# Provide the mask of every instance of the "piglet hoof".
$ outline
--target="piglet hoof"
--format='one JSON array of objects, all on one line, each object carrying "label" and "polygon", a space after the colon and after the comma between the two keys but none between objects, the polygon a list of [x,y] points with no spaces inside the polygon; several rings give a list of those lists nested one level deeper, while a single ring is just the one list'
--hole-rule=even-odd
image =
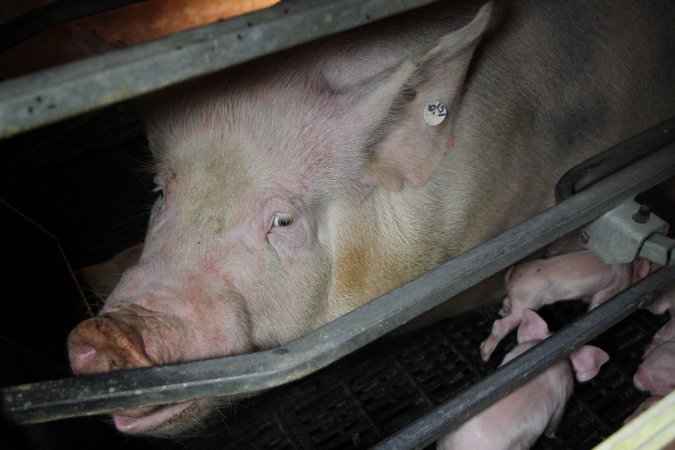
[{"label": "piglet hoof", "polygon": [[491,335],[482,342],[480,346],[481,354],[481,358],[485,363],[490,359],[491,355],[495,349],[497,344],[496,340],[496,336]]},{"label": "piglet hoof", "polygon": [[636,389],[643,392],[649,391],[650,384],[650,378],[648,373],[640,366],[637,371],[633,377],[633,383]]},{"label": "piglet hoof", "polygon": [[504,317],[510,314],[511,309],[510,306],[510,301],[509,297],[505,297],[502,306],[498,312],[499,317]]}]

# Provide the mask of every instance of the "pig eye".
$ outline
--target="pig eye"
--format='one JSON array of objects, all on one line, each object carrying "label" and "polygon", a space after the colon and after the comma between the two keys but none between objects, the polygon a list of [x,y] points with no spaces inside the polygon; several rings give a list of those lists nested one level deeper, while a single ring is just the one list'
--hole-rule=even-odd
[{"label": "pig eye", "polygon": [[164,192],[162,187],[160,186],[155,186],[155,188],[151,191],[159,197],[162,198],[164,197]]},{"label": "pig eye", "polygon": [[293,224],[295,219],[291,216],[283,216],[275,215],[274,219],[273,220],[273,227],[287,227]]}]

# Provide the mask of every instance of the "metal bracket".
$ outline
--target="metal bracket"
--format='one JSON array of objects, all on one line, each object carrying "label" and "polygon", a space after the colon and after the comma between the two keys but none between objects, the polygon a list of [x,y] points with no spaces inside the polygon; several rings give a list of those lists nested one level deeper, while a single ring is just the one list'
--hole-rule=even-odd
[{"label": "metal bracket", "polygon": [[675,265],[675,240],[660,234],[652,234],[644,243],[638,255],[638,257],[646,259],[662,266]]},{"label": "metal bracket", "polygon": [[669,226],[664,220],[652,213],[647,206],[639,204],[632,199],[628,199],[584,227],[582,231],[582,238],[588,249],[592,251],[608,264],[628,263],[640,257],[663,266],[668,265],[675,246],[675,240],[666,237]]}]

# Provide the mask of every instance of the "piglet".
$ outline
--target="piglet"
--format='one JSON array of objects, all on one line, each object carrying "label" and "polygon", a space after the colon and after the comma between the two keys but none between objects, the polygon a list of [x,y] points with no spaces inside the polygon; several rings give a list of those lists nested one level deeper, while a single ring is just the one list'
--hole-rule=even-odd
[{"label": "piglet", "polygon": [[[552,436],[562,416],[566,404],[572,393],[575,375],[578,381],[583,382],[592,379],[609,357],[603,350],[593,346],[584,346],[565,359],[559,361],[507,396],[468,421],[455,431],[443,437],[437,444],[438,450],[463,449],[481,449],[498,450],[529,449],[543,433]],[[502,365],[529,349],[550,335],[547,325],[535,311],[525,309],[522,314],[522,320],[517,332],[518,345],[504,357]]]},{"label": "piglet", "polygon": [[654,336],[651,342],[646,348],[644,353],[643,358],[646,358],[654,349],[667,342],[675,339],[675,319],[671,318]]},{"label": "piglet", "polygon": [[665,396],[675,389],[675,337],[652,348],[640,365],[633,379],[635,387],[642,391],[647,391],[654,396]]},{"label": "piglet", "polygon": [[645,350],[643,358],[646,358],[653,349],[666,342],[675,338],[675,319],[672,318],[675,316],[675,285],[673,285],[662,294],[652,303],[646,308],[648,310],[654,314],[659,315],[669,312],[670,316],[670,320],[657,332],[652,340]]},{"label": "piglet", "polygon": [[651,395],[626,419],[624,423],[631,421],[674,389],[675,385],[675,321],[673,317],[675,310],[675,285],[673,285],[651,304],[646,309],[655,314],[663,314],[669,310],[671,318],[655,335],[645,351],[642,362],[633,378],[635,387],[642,391],[649,391]]},{"label": "piglet", "polygon": [[539,259],[510,267],[505,276],[506,296],[499,314],[502,318],[494,322],[490,334],[481,344],[481,358],[487,361],[501,340],[521,323],[524,311],[528,309],[537,310],[541,307],[565,299],[587,299],[590,303],[589,309],[593,309],[637,281],[645,277],[651,270],[649,261],[640,259],[631,263],[610,265],[605,263],[590,251],[581,251],[543,259]]},{"label": "piglet", "polygon": [[646,309],[654,314],[659,315],[669,311],[672,318],[675,311],[675,284],[673,284],[660,295],[654,302],[649,305]]}]

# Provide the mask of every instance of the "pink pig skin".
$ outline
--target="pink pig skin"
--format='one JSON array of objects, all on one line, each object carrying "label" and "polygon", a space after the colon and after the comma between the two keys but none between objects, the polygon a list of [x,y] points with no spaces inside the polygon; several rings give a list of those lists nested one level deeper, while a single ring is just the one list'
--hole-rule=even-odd
[{"label": "pink pig skin", "polygon": [[656,333],[649,345],[645,349],[644,355],[645,359],[653,349],[665,342],[675,339],[675,284],[666,290],[653,302],[647,307],[647,310],[658,315],[668,312],[670,316],[670,320]]},{"label": "pink pig skin", "polygon": [[675,319],[672,318],[659,330],[646,350],[643,361],[638,368],[633,378],[635,387],[639,390],[649,392],[652,396],[644,401],[625,422],[629,421],[641,414],[654,403],[670,393],[675,389]]},{"label": "pink pig skin", "polygon": [[649,345],[645,349],[643,357],[646,358],[653,349],[664,343],[675,339],[675,320],[671,316],[670,320],[663,326],[657,331]]},{"label": "pink pig skin", "polygon": [[648,391],[652,396],[643,403],[626,421],[630,420],[640,414],[661,398],[667,395],[675,389],[675,319],[672,315],[675,311],[675,286],[671,286],[656,300],[646,309],[655,314],[662,314],[668,311],[671,316],[670,320],[657,332],[645,351],[643,361],[638,368],[633,378],[635,387],[642,391]]},{"label": "pink pig skin", "polygon": [[539,310],[542,306],[566,299],[584,299],[590,302],[589,308],[593,309],[648,274],[651,266],[646,260],[637,260],[632,263],[611,265],[605,263],[588,250],[556,256],[548,259],[539,259],[514,266],[508,270],[505,276],[507,295],[503,301],[503,305],[499,313],[504,318],[494,321],[490,335],[481,343],[481,357],[486,362],[498,344],[508,333],[520,324],[525,309]]},{"label": "pink pig skin", "polygon": [[[597,374],[600,368],[610,357],[598,347],[584,346],[565,359],[556,363],[516,390],[474,417],[440,440],[437,445],[438,450],[514,450],[529,449],[543,433],[552,436],[561,418],[568,400],[572,394],[575,376],[579,382],[589,381]],[[529,349],[550,335],[547,325],[534,311],[524,310],[523,319],[518,329],[518,345],[504,357],[502,365]]]},{"label": "pink pig skin", "polygon": [[115,255],[110,259],[104,262],[82,268],[77,270],[76,274],[80,280],[85,282],[88,287],[96,294],[101,297],[109,295],[119,281],[124,271],[137,264],[143,249],[143,243],[139,243],[127,248]]},{"label": "pink pig skin", "polygon": [[675,311],[675,283],[666,290],[653,302],[646,309],[654,314],[660,315],[666,312],[666,311],[670,311],[671,318],[674,316],[673,311]]},{"label": "pink pig skin", "polygon": [[[533,0],[505,1],[464,0],[437,2],[428,7],[288,50],[140,98],[155,164],[158,197],[152,211],[139,263],[125,272],[97,316],[78,325],[69,336],[69,356],[74,373],[84,374],[234,355],[281,346],[368,302],[553,205],[554,184],[566,170],[589,157],[675,114],[673,90],[675,26],[675,4],[626,0]],[[168,406],[116,412],[113,419],[118,429],[131,434],[175,435],[203,422],[222,400],[215,398]],[[469,309],[502,293],[492,292],[446,302],[448,310]],[[425,121],[424,111],[440,102],[445,105],[446,118],[436,126]]]},{"label": "pink pig skin", "polygon": [[642,391],[649,391],[652,395],[659,396],[665,396],[675,389],[675,337],[652,348],[638,368],[636,373],[633,378],[635,387]]}]

